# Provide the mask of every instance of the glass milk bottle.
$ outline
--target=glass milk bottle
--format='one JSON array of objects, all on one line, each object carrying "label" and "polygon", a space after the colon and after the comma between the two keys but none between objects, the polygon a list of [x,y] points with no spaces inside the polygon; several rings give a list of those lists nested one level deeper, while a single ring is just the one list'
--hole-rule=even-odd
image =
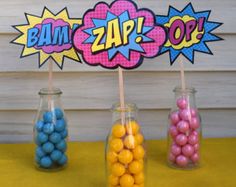
[{"label": "glass milk bottle", "polygon": [[[107,183],[107,187],[118,187],[116,186],[125,187],[131,187],[140,186],[144,187],[146,182],[146,176],[145,172],[146,164],[146,151],[144,141],[144,137],[141,131],[141,128],[137,120],[137,108],[135,104],[126,104],[124,111],[122,112],[119,105],[113,105],[112,111],[113,113],[113,124],[110,133],[107,138],[106,147],[106,165]],[[121,120],[122,113],[124,114],[123,117],[124,120]]]},{"label": "glass milk bottle", "polygon": [[67,156],[66,152],[67,148],[67,139],[68,135],[67,122],[64,111],[61,105],[61,95],[62,93],[60,89],[54,88],[51,90],[44,88],[39,91],[40,99],[40,103],[34,125],[34,141],[36,145],[35,148],[35,158],[36,166],[41,169],[51,170],[63,168],[67,163]]},{"label": "glass milk bottle", "polygon": [[193,88],[188,88],[184,91],[178,87],[174,89],[175,96],[174,105],[169,115],[168,140],[168,149],[167,160],[170,167],[186,169],[190,169],[198,167],[200,164],[201,154],[200,156],[201,140],[201,118],[197,108],[195,100],[195,96],[196,90]]}]

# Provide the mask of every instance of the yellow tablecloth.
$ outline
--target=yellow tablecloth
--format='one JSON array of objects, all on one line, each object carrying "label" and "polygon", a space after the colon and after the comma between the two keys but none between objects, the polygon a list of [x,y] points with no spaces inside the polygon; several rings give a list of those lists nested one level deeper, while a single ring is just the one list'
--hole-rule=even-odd
[{"label": "yellow tablecloth", "polygon": [[[33,144],[0,144],[0,187],[105,187],[104,182],[104,146],[103,142],[83,143],[72,142],[74,143],[69,143],[68,156],[69,154],[69,164],[67,168],[61,171],[55,172],[44,172],[36,170],[33,163]],[[236,187],[236,138],[225,138],[223,139],[208,139],[203,141],[203,164],[201,168],[190,171],[175,170],[166,166],[165,156],[166,152],[166,142],[161,140],[147,141],[148,149],[148,187]]]}]

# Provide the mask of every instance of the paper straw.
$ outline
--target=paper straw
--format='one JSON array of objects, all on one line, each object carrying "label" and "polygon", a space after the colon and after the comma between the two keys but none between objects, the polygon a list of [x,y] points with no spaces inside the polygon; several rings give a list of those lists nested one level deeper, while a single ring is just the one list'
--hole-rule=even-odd
[{"label": "paper straw", "polygon": [[125,123],[125,104],[124,89],[124,85],[123,72],[122,68],[119,67],[118,71],[119,77],[119,93],[120,101],[121,117],[121,122],[123,126]]},{"label": "paper straw", "polygon": [[186,85],[185,74],[184,69],[183,58],[181,54],[180,58],[180,62],[179,60],[180,67],[181,81],[181,85],[182,91],[185,91],[186,89]]},{"label": "paper straw", "polygon": [[51,59],[49,59],[48,68],[48,74],[49,72],[48,77],[48,89],[50,94],[48,96],[48,108],[50,111],[52,107],[51,104],[51,97],[50,93],[51,95],[53,88],[53,63]]}]

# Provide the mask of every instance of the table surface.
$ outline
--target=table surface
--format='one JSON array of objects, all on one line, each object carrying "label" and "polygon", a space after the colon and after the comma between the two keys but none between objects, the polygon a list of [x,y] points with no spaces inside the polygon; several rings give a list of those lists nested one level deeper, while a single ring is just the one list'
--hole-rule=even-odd
[{"label": "table surface", "polygon": [[[35,169],[33,156],[34,148],[33,144],[0,144],[0,187],[84,187],[105,187],[104,156],[104,142],[73,142],[68,144],[69,165],[63,170],[55,172],[43,172]],[[147,141],[148,157],[148,169],[147,173],[148,177],[148,187],[170,187],[174,186],[189,187],[236,187],[236,138],[224,138],[222,139],[207,139],[203,140],[202,149],[202,153],[203,163],[201,168],[189,171],[177,170],[169,168],[166,164],[166,142],[162,140],[155,140]]]}]

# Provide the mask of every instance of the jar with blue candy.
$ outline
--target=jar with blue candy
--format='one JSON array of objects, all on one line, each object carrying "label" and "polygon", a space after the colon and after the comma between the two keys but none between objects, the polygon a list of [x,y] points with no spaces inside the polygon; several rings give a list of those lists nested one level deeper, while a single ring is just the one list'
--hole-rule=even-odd
[{"label": "jar with blue candy", "polygon": [[66,152],[67,148],[67,141],[68,133],[67,122],[64,111],[61,105],[61,100],[60,98],[62,93],[60,89],[53,88],[51,90],[44,88],[39,91],[40,99],[40,103],[38,111],[34,125],[34,141],[36,145],[35,152],[35,161],[38,168],[43,169],[51,170],[63,168],[67,164],[68,160]]}]

